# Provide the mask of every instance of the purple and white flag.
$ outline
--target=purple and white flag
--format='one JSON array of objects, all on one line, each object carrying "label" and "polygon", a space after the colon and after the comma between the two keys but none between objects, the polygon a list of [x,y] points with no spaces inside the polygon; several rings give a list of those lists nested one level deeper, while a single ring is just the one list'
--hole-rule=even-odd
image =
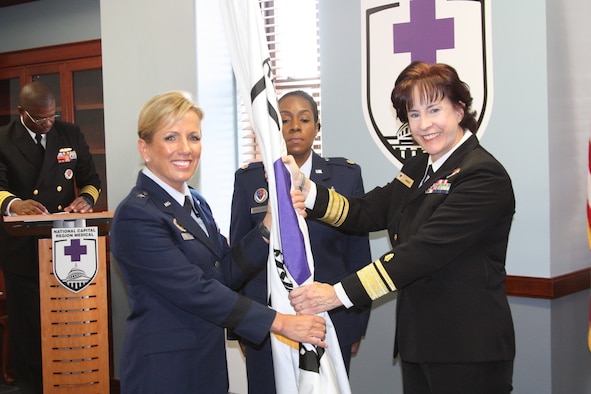
[{"label": "purple and white flag", "polygon": [[[273,309],[286,314],[296,314],[288,299],[289,291],[295,287],[313,281],[314,266],[305,219],[296,213],[292,206],[289,192],[292,187],[288,170],[281,161],[281,156],[286,154],[285,142],[282,138],[277,99],[273,83],[270,59],[260,8],[257,0],[222,0],[220,4],[237,84],[260,147],[264,165],[269,183],[270,205],[273,217],[267,275],[268,291]],[[282,394],[293,393],[346,394],[351,392],[335,329],[327,312],[322,315],[326,321],[328,349],[317,348],[313,345],[296,343],[286,338],[272,334],[271,338],[277,393]]]}]

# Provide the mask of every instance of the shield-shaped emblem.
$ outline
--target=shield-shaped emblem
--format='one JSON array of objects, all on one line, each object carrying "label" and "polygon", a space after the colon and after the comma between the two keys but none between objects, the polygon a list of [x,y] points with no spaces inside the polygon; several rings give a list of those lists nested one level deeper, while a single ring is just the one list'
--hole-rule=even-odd
[{"label": "shield-shaped emblem", "polygon": [[97,253],[98,239],[98,228],[94,227],[82,228],[52,229],[53,259],[53,271],[55,277],[61,285],[72,292],[77,293],[85,289],[94,279],[98,271],[98,257]]},{"label": "shield-shaped emblem", "polygon": [[413,61],[421,60],[430,63],[447,63],[456,69],[461,79],[469,85],[473,100],[472,110],[476,111],[479,125],[477,136],[482,137],[489,119],[492,102],[492,50],[490,22],[490,0],[401,0],[396,2],[381,0],[362,0],[362,95],[364,116],[369,130],[374,140],[382,151],[396,166],[401,167],[407,159],[417,154],[421,149],[412,138],[408,126],[400,123],[390,101],[391,91],[400,72]]}]

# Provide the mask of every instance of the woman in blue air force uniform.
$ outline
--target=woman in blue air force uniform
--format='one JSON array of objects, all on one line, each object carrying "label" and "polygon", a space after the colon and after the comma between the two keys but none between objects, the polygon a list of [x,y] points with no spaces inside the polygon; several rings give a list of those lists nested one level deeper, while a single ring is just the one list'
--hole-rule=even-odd
[{"label": "woman in blue air force uniform", "polygon": [[[315,153],[312,148],[320,128],[319,113],[316,101],[307,93],[299,89],[285,93],[279,100],[279,108],[282,124],[282,133],[288,153],[294,157],[298,165],[313,181],[351,196],[362,196],[364,192],[361,167],[353,162],[344,158],[324,158]],[[323,223],[309,221],[308,226],[310,242],[315,264],[314,276],[316,281],[334,283],[363,267],[370,258],[368,233],[344,232]],[[230,234],[231,244],[235,243],[257,226],[266,213],[268,186],[262,162],[257,162],[239,169],[235,175]],[[356,352],[366,331],[370,313],[370,306],[363,308],[339,309],[330,312],[331,320],[334,324],[346,369],[349,370],[352,355]],[[249,393],[275,394],[275,380],[270,340],[268,336],[263,343],[254,345],[242,339],[241,344],[245,352]],[[265,269],[245,285],[241,292],[255,301],[267,306],[267,274]]]},{"label": "woman in blue air force uniform", "polygon": [[127,283],[131,307],[121,361],[121,393],[227,393],[228,389],[224,328],[228,328],[256,343],[262,341],[269,331],[276,332],[292,339],[324,346],[325,320],[315,316],[306,317],[280,314],[232,291],[263,267],[268,251],[268,232],[270,217],[264,217],[262,226],[250,231],[239,244],[230,248],[225,237],[220,234],[206,200],[186,184],[197,169],[201,152],[201,121],[203,113],[185,92],[170,92],[153,97],[141,109],[138,124],[138,149],[146,165],[138,176],[137,184],[117,208],[111,231],[111,249]]}]

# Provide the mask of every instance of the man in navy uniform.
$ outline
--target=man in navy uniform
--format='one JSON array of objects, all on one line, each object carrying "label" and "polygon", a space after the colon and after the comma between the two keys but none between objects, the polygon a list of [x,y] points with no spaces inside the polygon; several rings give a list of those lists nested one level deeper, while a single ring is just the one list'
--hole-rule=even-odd
[{"label": "man in navy uniform", "polygon": [[[283,126],[282,131],[288,153],[293,156],[303,172],[313,180],[347,195],[362,196],[364,192],[360,167],[351,161],[343,158],[322,158],[311,149],[320,127],[317,105],[313,98],[303,91],[293,91],[284,95],[279,101],[279,108]],[[367,234],[348,234],[316,221],[309,221],[308,225],[311,247],[315,262],[315,280],[335,283],[344,277],[360,268],[371,259]],[[231,243],[236,243],[262,220],[267,209],[268,197],[268,185],[262,163],[258,162],[243,167],[236,172],[232,208],[230,233]],[[270,341],[268,337],[262,345],[256,346],[241,339],[241,346],[246,358],[249,393],[275,393],[275,385]],[[352,354],[357,351],[361,339],[365,334],[370,310],[369,307],[363,309],[341,310],[332,311],[330,315],[336,330],[345,364],[348,372]],[[260,303],[268,305],[266,270],[259,274],[244,287],[243,294]]]},{"label": "man in navy uniform", "polygon": [[[64,212],[91,212],[100,192],[100,181],[87,144],[79,127],[73,124],[57,121],[55,96],[43,82],[36,81],[27,84],[20,90],[18,111],[21,116],[0,129],[0,209],[3,215],[28,215]],[[3,227],[0,231],[0,266],[4,270],[11,341],[16,378],[22,393],[42,393],[38,260],[37,241],[36,237],[9,237]]]}]

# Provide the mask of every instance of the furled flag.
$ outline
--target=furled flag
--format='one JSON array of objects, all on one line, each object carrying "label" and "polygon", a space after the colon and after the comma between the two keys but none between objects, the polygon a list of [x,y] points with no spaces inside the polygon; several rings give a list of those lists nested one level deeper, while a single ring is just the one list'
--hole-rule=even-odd
[{"label": "furled flag", "polygon": [[[588,142],[588,160],[587,183],[587,228],[588,244],[591,249],[591,136]],[[591,304],[590,302],[589,318],[588,341],[588,348],[591,352]]]},{"label": "furled flag", "polygon": [[[268,291],[273,309],[285,314],[296,314],[288,300],[289,291],[295,287],[313,281],[314,267],[305,220],[294,212],[289,194],[291,186],[289,173],[280,158],[286,151],[281,132],[277,99],[273,84],[269,53],[258,0],[222,0],[220,4],[234,71],[238,87],[259,144],[269,184],[270,204],[273,219],[268,266]],[[299,344],[278,335],[271,335],[277,393],[282,394],[292,393],[345,394],[351,392],[336,333],[327,313],[320,314],[327,322],[326,341],[329,347],[325,350],[308,344]]]}]

